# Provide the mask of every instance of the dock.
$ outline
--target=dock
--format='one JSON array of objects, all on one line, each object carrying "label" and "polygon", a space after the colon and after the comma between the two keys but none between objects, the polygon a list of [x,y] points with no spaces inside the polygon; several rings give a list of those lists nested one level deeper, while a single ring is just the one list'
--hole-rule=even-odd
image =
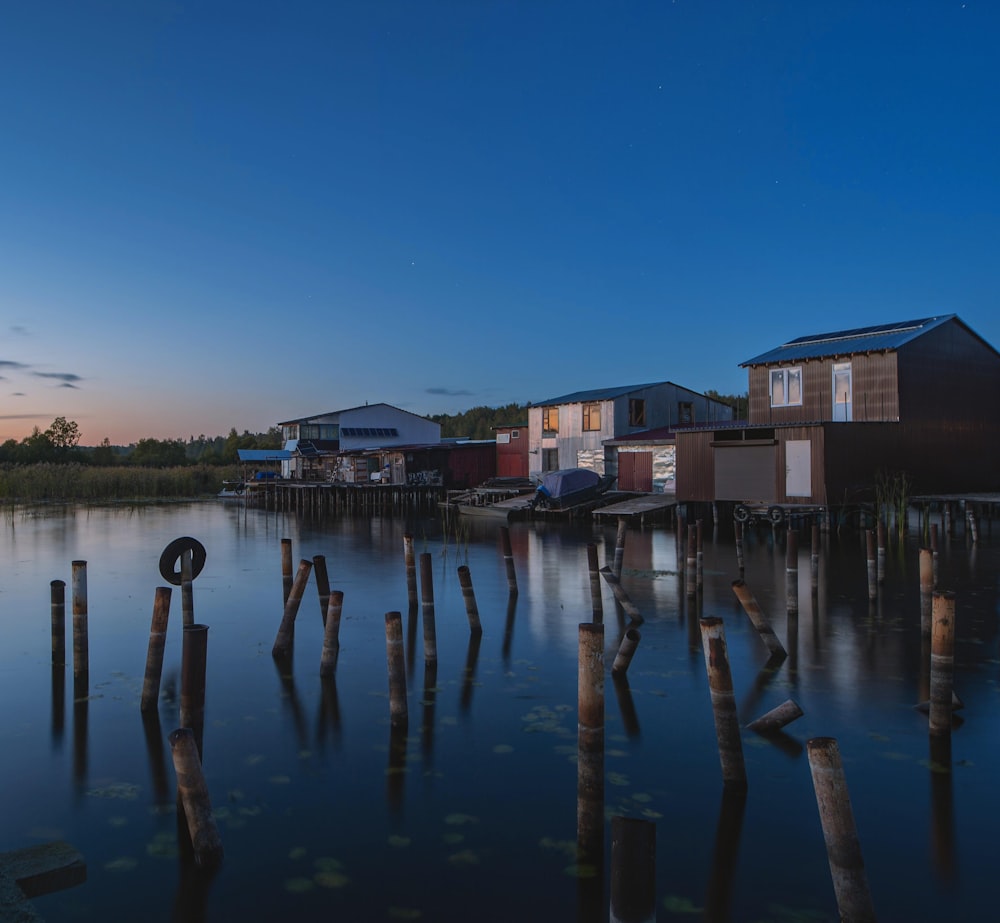
[{"label": "dock", "polygon": [[660,517],[669,518],[673,516],[676,510],[677,504],[676,496],[672,494],[642,494],[629,496],[625,499],[594,509],[592,514],[596,517],[639,518],[642,522],[648,517]]}]

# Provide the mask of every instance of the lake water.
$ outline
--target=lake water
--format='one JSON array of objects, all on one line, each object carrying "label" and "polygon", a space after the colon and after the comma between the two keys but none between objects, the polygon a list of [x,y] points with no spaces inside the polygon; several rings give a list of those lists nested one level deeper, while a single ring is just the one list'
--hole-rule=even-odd
[{"label": "lake water", "polygon": [[[605,686],[604,851],[596,865],[578,864],[577,729],[578,626],[592,615],[586,546],[596,542],[601,564],[614,560],[615,525],[512,522],[510,529],[519,593],[511,605],[496,524],[477,522],[446,536],[438,519],[349,519],[315,522],[215,501],[124,509],[6,510],[0,540],[1,852],[64,839],[87,860],[87,883],[34,899],[34,907],[49,920],[607,920],[613,815],[654,822],[657,920],[832,921],[839,918],[804,742],[813,737],[837,738],[875,908],[881,921],[990,919],[995,906],[996,820],[1000,816],[997,629],[1000,540],[984,529],[976,546],[961,532],[941,544],[939,585],[956,594],[955,684],[962,722],[932,755],[926,714],[914,707],[927,699],[927,650],[921,639],[917,535],[889,548],[880,601],[869,604],[863,534],[824,535],[818,589],[811,591],[808,538],[801,542],[798,619],[786,617],[785,549],[766,526],[746,537],[744,580],[790,654],[775,672],[764,669],[769,653],[733,593],[737,559],[731,533],[705,535],[702,593],[689,599],[670,527],[628,531],[621,581],[645,620],[625,689],[609,681]],[[174,771],[166,736],[177,726],[182,594],[174,589],[158,715],[144,722],[139,708],[160,551],[185,534],[203,542],[208,562],[194,583],[195,620],[209,626],[203,767],[226,856],[214,877],[196,874],[179,844]],[[744,799],[725,796],[698,618],[722,616],[741,725],[792,698],[805,713],[775,739],[742,732],[749,792]],[[281,539],[291,539],[294,561],[325,555],[332,588],[345,593],[336,678],[321,683],[322,616],[312,577],[297,616],[292,665],[278,665],[270,654],[283,613]],[[73,703],[73,666],[51,667],[50,581],[66,580],[67,649],[71,642],[71,563],[88,562],[89,698]],[[436,676],[426,670],[420,615],[409,613],[403,548],[406,533],[432,559],[438,653]],[[402,741],[390,727],[384,615],[392,610],[403,613],[409,723]],[[604,584],[605,664],[610,669],[624,626]],[[474,642],[456,571],[469,566],[484,634]]]}]

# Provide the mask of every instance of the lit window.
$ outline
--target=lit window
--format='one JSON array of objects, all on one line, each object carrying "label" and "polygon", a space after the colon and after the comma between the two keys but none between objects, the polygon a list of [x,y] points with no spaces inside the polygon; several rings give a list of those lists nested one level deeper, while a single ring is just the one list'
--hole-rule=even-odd
[{"label": "lit window", "polygon": [[599,431],[601,427],[601,416],[600,405],[596,403],[583,404],[583,420],[582,427],[583,431]]},{"label": "lit window", "polygon": [[543,433],[558,433],[558,407],[545,407],[543,410],[543,420],[542,425]]}]

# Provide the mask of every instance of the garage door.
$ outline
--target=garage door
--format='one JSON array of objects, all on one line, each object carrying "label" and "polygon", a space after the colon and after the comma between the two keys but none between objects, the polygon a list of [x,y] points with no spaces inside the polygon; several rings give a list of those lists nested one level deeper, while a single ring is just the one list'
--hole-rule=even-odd
[{"label": "garage door", "polygon": [[653,489],[652,480],[652,452],[618,452],[618,489],[628,491],[644,492],[651,493]]},{"label": "garage door", "polygon": [[716,499],[723,500],[771,503],[776,499],[775,474],[776,445],[754,446],[737,445],[732,447],[716,445],[714,449],[715,487]]}]

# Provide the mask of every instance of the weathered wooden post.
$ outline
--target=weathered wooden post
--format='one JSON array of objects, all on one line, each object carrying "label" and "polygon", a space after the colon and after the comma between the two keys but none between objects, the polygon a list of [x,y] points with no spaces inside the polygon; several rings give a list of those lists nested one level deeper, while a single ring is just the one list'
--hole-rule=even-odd
[{"label": "weathered wooden post", "polygon": [[813,523],[811,529],[811,587],[813,591],[818,590],[819,576],[820,542],[820,530],[818,524]]},{"label": "weathered wooden post", "polygon": [[617,528],[615,552],[614,557],[613,571],[616,577],[620,578],[621,574],[627,533],[627,521],[624,516],[619,516],[617,522]]},{"label": "weathered wooden post", "polygon": [[312,567],[312,562],[302,558],[286,599],[282,618],[272,650],[272,657],[277,658],[287,657],[291,654],[293,646],[295,621]]},{"label": "weathered wooden post", "polygon": [[283,602],[287,602],[290,593],[294,582],[292,548],[292,541],[289,537],[280,539],[281,551],[281,561],[283,592]]},{"label": "weathered wooden post", "polygon": [[868,529],[866,533],[867,567],[868,583],[868,595],[870,601],[875,601],[878,595],[877,582],[877,565],[875,544],[876,540],[874,530]]},{"label": "weathered wooden post", "polygon": [[697,553],[697,525],[689,525],[687,537],[687,551],[685,565],[685,583],[688,597],[695,597],[697,594],[696,573]]},{"label": "weathered wooden post", "polygon": [[626,672],[632,660],[641,637],[639,630],[635,628],[628,628],[624,634],[612,666],[612,675],[622,674]]},{"label": "weathered wooden post", "polygon": [[758,633],[772,655],[785,656],[787,653],[763,613],[758,603],[743,580],[736,580],[731,584],[734,592]]},{"label": "weathered wooden post", "polygon": [[734,521],[734,531],[738,572],[742,578],[745,571],[744,556],[744,547],[743,538],[744,532],[743,523],[738,521]]},{"label": "weathered wooden post", "polygon": [[798,532],[789,528],[786,534],[786,590],[787,610],[790,615],[798,613]]},{"label": "weathered wooden post", "polygon": [[703,521],[698,519],[695,526],[696,542],[696,581],[697,589],[700,593],[703,587]]},{"label": "weathered wooden post", "polygon": [[169,611],[172,592],[171,587],[156,587],[154,598],[154,602],[141,702],[141,712],[155,710],[158,700]]},{"label": "weathered wooden post", "polygon": [[700,620],[704,656],[707,670],[724,785],[729,789],[747,790],[747,782],[739,724],[722,618],[708,617]]},{"label": "weathered wooden post", "polygon": [[604,837],[604,766],[605,732],[604,624],[580,623],[578,630],[578,772],[577,833],[578,851],[582,862],[594,865],[602,864]]},{"label": "weathered wooden post", "polygon": [[501,526],[499,532],[503,557],[505,562],[509,593],[515,596],[518,592],[518,588],[511,543],[509,527],[505,526]]},{"label": "weathered wooden post", "polygon": [[214,868],[221,864],[223,857],[222,841],[212,811],[210,799],[192,729],[182,727],[173,731],[169,736],[179,795],[196,863],[203,868]]},{"label": "weathered wooden post", "polygon": [[793,699],[788,699],[783,703],[749,724],[748,729],[763,734],[772,733],[781,729],[804,714],[800,706]]},{"label": "weathered wooden post", "polygon": [[611,894],[610,923],[656,923],[656,825],[651,821],[617,815],[611,818],[611,869],[610,890]]},{"label": "weathered wooden post", "polygon": [[470,570],[467,565],[460,565],[458,569],[458,575],[471,633],[481,635],[483,630],[477,605]]},{"label": "weathered wooden post", "polygon": [[823,737],[807,740],[807,753],[825,841],[830,869],[841,920],[847,923],[873,923],[876,919],[865,872],[864,864],[837,742],[834,738]]},{"label": "weathered wooden post", "polygon": [[950,734],[952,725],[955,612],[955,594],[951,592],[937,592],[933,595],[930,685],[930,707],[929,728],[931,734]]},{"label": "weathered wooden post", "polygon": [[408,722],[402,619],[400,612],[393,611],[385,614],[385,629],[390,705],[390,722],[395,727],[405,727]]},{"label": "weathered wooden post", "polygon": [[65,652],[65,581],[53,579],[50,583],[51,637],[51,662],[53,666],[65,666],[66,661]]},{"label": "weathered wooden post", "polygon": [[431,553],[421,553],[420,558],[420,569],[423,633],[425,661],[436,663],[437,659],[435,609],[433,583],[433,565]]},{"label": "weathered wooden post", "polygon": [[417,574],[413,535],[406,533],[404,537],[404,555],[407,591],[409,608],[413,610],[417,608],[418,601]]},{"label": "weathered wooden post", "polygon": [[183,549],[180,556],[181,589],[182,593],[182,626],[186,627],[194,624],[193,583],[193,560],[192,549],[188,547]]},{"label": "weathered wooden post", "polygon": [[87,562],[82,560],[72,561],[72,574],[71,578],[72,594],[73,656],[74,690],[74,699],[85,698],[89,693],[89,640],[88,615]]},{"label": "weathered wooden post", "polygon": [[632,621],[638,624],[644,621],[643,617],[609,567],[606,565],[600,569],[600,574],[611,588],[616,599],[624,611]]},{"label": "weathered wooden post", "polygon": [[183,626],[180,709],[180,726],[192,729],[200,760],[202,755],[206,682],[208,626],[203,624]]},{"label": "weathered wooden post", "polygon": [[339,631],[341,619],[344,592],[338,590],[330,592],[324,628],[324,638],[321,656],[320,676],[325,678],[335,675],[339,649]]},{"label": "weathered wooden post", "polygon": [[592,621],[596,623],[603,623],[603,607],[599,558],[596,543],[588,543],[587,548],[592,606]]},{"label": "weathered wooden post", "polygon": [[933,575],[933,584],[935,588],[938,586],[939,568],[939,542],[938,527],[936,523],[931,525],[930,536],[930,547],[932,555]]},{"label": "weathered wooden post", "polygon": [[326,559],[325,555],[321,554],[317,554],[313,556],[313,571],[315,575],[322,621],[325,624],[328,612],[330,592],[330,585]]}]

